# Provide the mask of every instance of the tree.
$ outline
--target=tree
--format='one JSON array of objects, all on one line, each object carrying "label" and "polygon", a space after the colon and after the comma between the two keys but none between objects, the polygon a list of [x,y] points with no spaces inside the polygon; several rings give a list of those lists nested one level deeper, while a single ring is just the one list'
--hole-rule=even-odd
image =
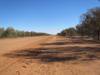
[{"label": "tree", "polygon": [[4,28],[0,28],[0,38],[1,38],[4,32]]},{"label": "tree", "polygon": [[23,31],[15,30],[14,28],[10,27],[8,27],[8,28],[4,30],[4,28],[0,28],[0,38],[8,38],[6,37],[10,38],[17,37],[21,37],[34,36],[40,36],[45,35],[49,35],[51,34],[43,33],[37,32],[39,33],[35,32],[31,31],[32,32],[28,31]]},{"label": "tree", "polygon": [[16,37],[17,36],[16,32],[12,27],[8,27],[4,32],[2,36],[3,37]]},{"label": "tree", "polygon": [[60,32],[58,35],[65,36],[75,36],[76,34],[76,29],[74,28],[69,28],[67,29],[66,29]]},{"label": "tree", "polygon": [[96,39],[100,40],[100,8],[95,8],[91,9],[86,13],[82,16],[81,23],[81,24],[76,27],[78,32],[84,35],[90,36],[91,38],[91,36],[95,39]]}]

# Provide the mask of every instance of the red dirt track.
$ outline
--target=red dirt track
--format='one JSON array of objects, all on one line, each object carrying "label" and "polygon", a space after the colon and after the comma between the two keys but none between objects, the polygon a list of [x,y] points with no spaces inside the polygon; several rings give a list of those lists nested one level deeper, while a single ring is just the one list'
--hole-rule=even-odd
[{"label": "red dirt track", "polygon": [[100,44],[98,43],[93,42],[89,41],[83,41],[74,39],[65,38],[57,36],[40,36],[36,37],[30,37],[22,38],[4,39],[0,39],[0,75],[100,75],[100,58],[99,60],[100,52]]}]

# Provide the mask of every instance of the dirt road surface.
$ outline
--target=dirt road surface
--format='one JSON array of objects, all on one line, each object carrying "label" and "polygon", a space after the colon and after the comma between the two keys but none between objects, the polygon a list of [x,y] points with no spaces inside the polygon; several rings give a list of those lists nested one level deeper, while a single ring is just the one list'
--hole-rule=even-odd
[{"label": "dirt road surface", "polygon": [[37,37],[29,37],[23,38],[5,39],[1,39],[0,42],[0,75],[100,75],[100,44],[97,42],[86,40],[73,39],[69,38],[65,38],[57,36],[39,36]]}]

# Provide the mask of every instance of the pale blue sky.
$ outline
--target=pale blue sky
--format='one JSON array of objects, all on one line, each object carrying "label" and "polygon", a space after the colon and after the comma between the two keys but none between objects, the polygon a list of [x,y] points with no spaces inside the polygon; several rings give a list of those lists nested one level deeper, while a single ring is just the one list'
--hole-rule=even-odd
[{"label": "pale blue sky", "polygon": [[89,9],[95,7],[100,7],[100,2],[97,0],[0,0],[0,27],[5,27],[5,28],[10,26],[15,28],[16,29],[29,31],[46,32],[54,34],[57,33],[66,28],[72,27],[78,24],[80,20],[80,15],[84,13]]}]

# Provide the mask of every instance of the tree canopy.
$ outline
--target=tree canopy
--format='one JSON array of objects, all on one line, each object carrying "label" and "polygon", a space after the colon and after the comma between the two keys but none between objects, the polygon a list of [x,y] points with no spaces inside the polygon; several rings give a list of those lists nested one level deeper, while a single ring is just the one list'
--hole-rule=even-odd
[{"label": "tree canopy", "polygon": [[22,37],[33,36],[37,36],[46,35],[50,35],[46,33],[39,33],[31,31],[30,32],[28,31],[23,31],[15,30],[14,28],[10,27],[6,28],[8,29],[0,28],[0,38],[5,38],[10,37],[8,38],[18,37]]},{"label": "tree canopy", "polygon": [[81,16],[81,22],[75,27],[77,28],[70,28],[62,31],[60,34],[60,35],[64,34],[62,35],[67,35],[67,36],[76,34],[77,33],[79,35],[84,36],[88,36],[98,40],[100,40],[100,7],[96,7],[96,8],[91,9],[86,12],[86,13]]}]

